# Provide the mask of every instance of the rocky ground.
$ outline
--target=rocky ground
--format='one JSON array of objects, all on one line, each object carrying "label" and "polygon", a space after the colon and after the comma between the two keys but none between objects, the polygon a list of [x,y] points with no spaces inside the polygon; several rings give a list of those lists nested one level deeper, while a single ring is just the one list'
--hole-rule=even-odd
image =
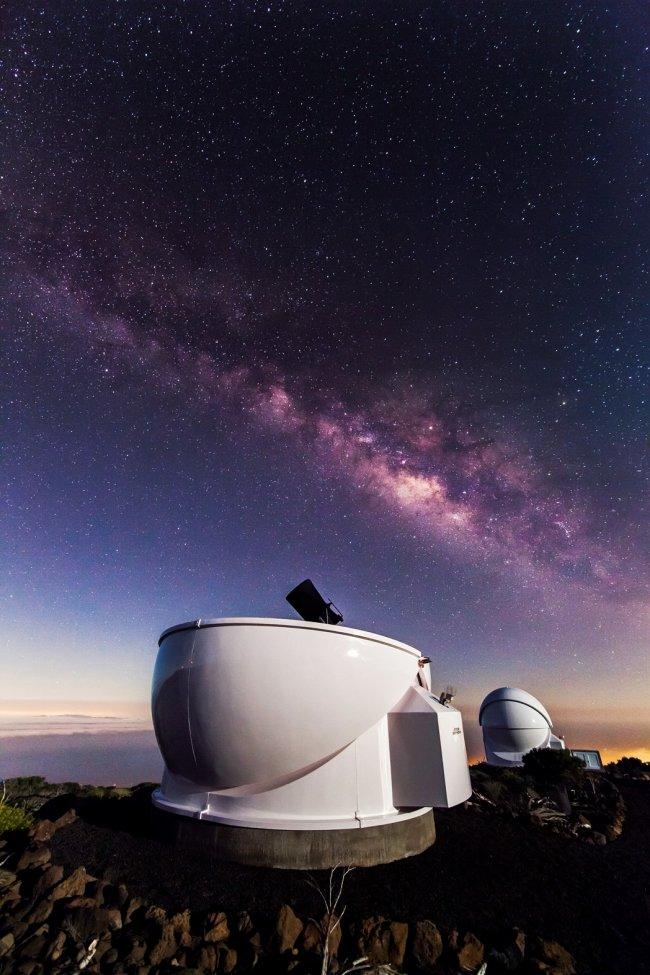
[{"label": "rocky ground", "polygon": [[544,787],[518,770],[481,764],[470,767],[473,795],[465,807],[481,812],[490,812],[562,834],[568,839],[577,839],[590,844],[605,845],[621,836],[626,814],[625,803],[617,784],[623,777],[617,774],[580,774],[576,780],[569,779],[564,784],[563,794],[558,793],[557,787]]},{"label": "rocky ground", "polygon": [[[118,791],[46,786],[33,780],[27,787],[9,783],[10,798],[35,818],[32,827],[3,834],[0,845],[0,974],[40,975],[86,971],[153,975],[168,972],[294,971],[296,975],[321,971],[327,924],[336,928],[327,940],[330,951],[328,970],[342,972],[364,957],[354,970],[373,965],[375,970],[454,975],[461,972],[540,972],[556,975],[637,975],[650,972],[650,935],[648,926],[650,782],[640,778],[619,780],[620,793],[606,784],[597,794],[574,795],[570,817],[535,816],[541,806],[558,813],[549,797],[524,794],[517,783],[474,772],[476,792],[467,806],[436,813],[438,840],[432,849],[410,860],[349,873],[336,914],[344,917],[329,920],[319,893],[302,872],[265,870],[208,860],[179,850],[159,839],[149,800],[150,786]],[[327,897],[329,875],[317,874],[313,879]]]}]

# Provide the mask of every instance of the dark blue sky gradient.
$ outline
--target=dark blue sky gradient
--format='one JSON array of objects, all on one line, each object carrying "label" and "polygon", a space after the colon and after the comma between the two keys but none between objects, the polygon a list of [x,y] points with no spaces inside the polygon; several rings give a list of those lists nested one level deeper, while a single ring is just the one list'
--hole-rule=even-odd
[{"label": "dark blue sky gradient", "polygon": [[647,163],[645,10],[642,5],[484,3],[432,5],[179,4],[13,4],[3,76],[6,135],[2,186],[3,300],[8,338],[6,472],[9,505],[4,582],[8,647],[0,672],[8,697],[144,700],[159,631],[181,619],[225,615],[291,615],[283,594],[307,574],[340,606],[349,625],[390,633],[431,653],[437,678],[473,700],[500,683],[515,683],[565,706],[595,707],[615,678],[638,716],[648,695],[647,380],[645,167]]}]

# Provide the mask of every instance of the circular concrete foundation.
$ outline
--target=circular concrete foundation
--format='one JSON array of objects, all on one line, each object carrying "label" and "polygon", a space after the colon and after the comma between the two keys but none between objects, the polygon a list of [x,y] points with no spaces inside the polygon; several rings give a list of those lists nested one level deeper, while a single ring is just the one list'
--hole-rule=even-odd
[{"label": "circular concrete foundation", "polygon": [[333,830],[278,830],[233,826],[158,811],[156,816],[160,833],[176,844],[216,858],[254,866],[291,869],[330,869],[336,865],[357,866],[373,866],[420,854],[435,842],[435,827],[433,813],[430,809],[417,816],[409,816],[385,825]]}]

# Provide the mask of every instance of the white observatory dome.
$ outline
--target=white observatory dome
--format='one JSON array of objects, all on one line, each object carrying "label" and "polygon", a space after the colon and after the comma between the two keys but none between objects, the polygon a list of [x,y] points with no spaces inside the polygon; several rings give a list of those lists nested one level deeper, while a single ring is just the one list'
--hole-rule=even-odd
[{"label": "white observatory dome", "polygon": [[441,702],[429,691],[429,665],[417,650],[387,637],[339,626],[296,620],[245,618],[190,621],[168,629],[161,635],[152,688],[152,713],[157,740],[165,762],[164,779],[152,799],[157,807],[184,816],[226,825],[271,830],[334,830],[383,825],[430,812],[432,806],[450,806],[464,801],[471,793],[461,716],[455,708]]},{"label": "white observatory dome", "polygon": [[564,748],[564,743],[552,733],[552,722],[549,714],[541,702],[528,692],[520,688],[500,687],[487,695],[480,707],[479,722],[482,728],[486,758],[489,764],[504,766],[518,766],[522,764],[524,754],[535,748]]}]

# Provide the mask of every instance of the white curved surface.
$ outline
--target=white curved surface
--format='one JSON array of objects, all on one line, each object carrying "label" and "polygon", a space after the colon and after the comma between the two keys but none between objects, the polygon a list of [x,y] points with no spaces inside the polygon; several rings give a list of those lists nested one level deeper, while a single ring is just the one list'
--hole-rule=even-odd
[{"label": "white curved surface", "polygon": [[270,788],[335,755],[386,714],[417,676],[419,652],[405,645],[358,631],[318,624],[248,619],[214,621],[193,629],[173,629],[161,638],[152,694],[153,723],[167,767],[176,774],[218,790],[247,786]]},{"label": "white curved surface", "polygon": [[503,766],[518,766],[522,764],[524,755],[534,748],[563,747],[562,741],[552,734],[552,723],[550,715],[541,702],[530,693],[520,688],[503,687],[493,690],[482,702],[479,714],[479,722],[483,730],[484,747],[488,763]]},{"label": "white curved surface", "polygon": [[[332,759],[314,770],[279,787],[252,793],[239,790],[221,791],[193,791],[189,783],[166,772],[162,788],[155,797],[156,804],[171,811],[227,825],[277,829],[343,829],[389,823],[404,818],[405,814],[394,807],[389,764],[384,760],[387,755],[387,731],[386,718],[381,721]],[[431,806],[417,809],[418,814],[429,810]]]},{"label": "white curved surface", "polygon": [[479,723],[484,726],[501,727],[528,727],[531,720],[537,728],[545,724],[552,728],[552,722],[549,714],[541,702],[530,693],[520,688],[506,687],[500,687],[488,694],[482,703],[479,714]]},{"label": "white curved surface", "polygon": [[[398,706],[408,688],[429,682],[429,666],[419,667],[420,651],[389,638],[344,627],[299,621],[250,618],[233,618],[182,624],[165,631],[161,637],[152,690],[152,710],[155,732],[166,766],[162,786],[153,797],[157,805],[187,815],[233,824],[274,828],[342,828],[387,822],[404,815],[394,806],[387,715]],[[417,773],[426,780],[433,772],[422,769]],[[466,772],[466,755],[463,742],[462,755]],[[441,794],[431,784],[430,795]]]}]

